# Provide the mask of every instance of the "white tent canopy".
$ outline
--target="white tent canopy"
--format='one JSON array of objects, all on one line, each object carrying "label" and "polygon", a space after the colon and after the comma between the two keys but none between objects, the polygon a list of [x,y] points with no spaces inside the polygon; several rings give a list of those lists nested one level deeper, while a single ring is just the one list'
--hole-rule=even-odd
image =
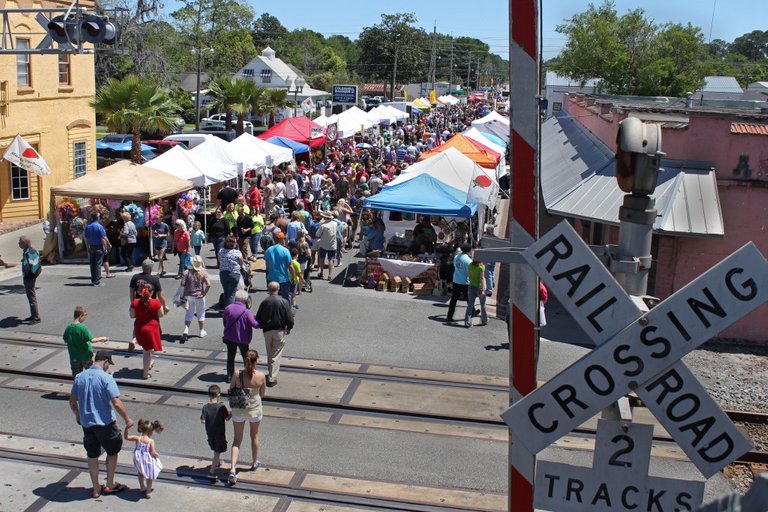
[{"label": "white tent canopy", "polygon": [[375,123],[369,119],[368,114],[364,111],[356,106],[354,106],[338,114],[338,118],[345,121],[350,120],[351,124],[355,125],[358,132],[362,129],[360,128],[366,129],[371,128]]},{"label": "white tent canopy", "polygon": [[339,138],[347,138],[355,135],[360,130],[360,126],[356,124],[352,118],[342,118],[338,115],[334,114],[327,119],[325,127],[329,124],[337,123],[337,132]]},{"label": "white tent canopy", "polygon": [[425,173],[446,184],[459,190],[469,190],[473,175],[483,173],[495,182],[495,178],[490,170],[484,169],[455,148],[450,148],[436,155],[416,163],[403,170],[401,174],[385,186],[386,187],[407,181]]},{"label": "white tent canopy", "polygon": [[404,120],[408,118],[408,114],[390,106],[386,105],[379,105],[367,113],[369,119],[375,124],[379,124],[381,120],[386,119],[390,124],[394,124],[399,120]]},{"label": "white tent canopy", "polygon": [[438,101],[447,105],[455,105],[459,103],[460,101],[459,99],[451,95],[445,95],[437,98]]},{"label": "white tent canopy", "polygon": [[[238,167],[238,173],[242,173],[245,168],[257,167],[259,165],[248,165],[254,160],[259,158],[252,155],[248,155],[243,152],[231,147],[228,143],[217,137],[212,136],[202,143],[189,150],[194,155],[207,160],[234,165]],[[260,165],[264,165],[263,161]]]},{"label": "white tent canopy", "polygon": [[278,165],[285,162],[289,162],[293,160],[293,153],[291,149],[282,147],[257,138],[248,133],[244,133],[229,143],[237,152],[253,153],[264,159],[265,165],[268,166]]},{"label": "white tent canopy", "polygon": [[472,121],[471,125],[481,131],[493,134],[504,139],[509,138],[510,128],[510,120],[493,110],[491,113],[479,119]]},{"label": "white tent canopy", "polygon": [[235,177],[237,173],[237,166],[233,164],[219,161],[209,160],[182,148],[181,146],[177,145],[152,160],[151,166],[174,176],[192,181],[197,187],[206,187]]}]

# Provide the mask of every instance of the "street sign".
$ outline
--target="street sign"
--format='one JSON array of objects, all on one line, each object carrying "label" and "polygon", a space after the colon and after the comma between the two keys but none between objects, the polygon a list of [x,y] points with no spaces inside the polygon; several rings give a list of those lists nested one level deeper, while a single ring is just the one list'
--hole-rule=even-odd
[{"label": "street sign", "polygon": [[538,509],[561,512],[580,512],[586,510],[591,512],[648,511],[669,512],[681,510],[692,510],[703,501],[704,482],[691,481],[657,477],[648,475],[653,432],[653,425],[600,420],[596,436],[593,468],[545,461],[538,461],[536,475],[537,485],[534,492],[534,506]]},{"label": "street sign", "polygon": [[[641,317],[643,312],[622,289],[607,269],[567,222],[562,222],[522,253],[523,258],[532,266],[565,308],[598,345],[613,337],[629,323]],[[707,479],[723,467],[751,449],[752,445],[736,427],[683,363],[678,361],[670,368],[635,390],[640,398]],[[687,402],[698,405],[685,422],[672,421],[667,411],[671,407],[680,407]]]},{"label": "street sign", "polygon": [[[526,440],[527,449],[537,453],[624,395],[660,374],[688,353],[768,300],[768,263],[752,243],[748,243],[711,269],[632,323],[628,327],[518,402],[502,415],[518,439]],[[700,412],[701,403],[693,396],[678,399],[663,410],[666,418],[681,430],[703,431],[708,424],[690,423],[691,418]],[[586,276],[571,274],[574,286],[574,296],[578,291],[578,282]],[[702,457],[711,457],[704,447],[699,447]]]},{"label": "street sign", "polygon": [[332,85],[332,100],[333,104],[342,104],[355,105],[357,104],[358,90],[358,85]]}]

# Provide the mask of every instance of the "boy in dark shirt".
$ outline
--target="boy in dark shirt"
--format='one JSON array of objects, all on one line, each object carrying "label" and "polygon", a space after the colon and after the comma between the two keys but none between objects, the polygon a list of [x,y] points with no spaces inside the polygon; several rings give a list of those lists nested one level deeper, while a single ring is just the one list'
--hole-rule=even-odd
[{"label": "boy in dark shirt", "polygon": [[220,464],[220,455],[227,451],[226,427],[225,422],[231,419],[231,414],[226,405],[220,402],[221,388],[217,385],[211,385],[208,389],[209,402],[203,406],[201,417],[201,422],[205,425],[207,436],[209,446],[214,453],[209,471],[209,478],[213,480],[217,479],[217,469]]}]

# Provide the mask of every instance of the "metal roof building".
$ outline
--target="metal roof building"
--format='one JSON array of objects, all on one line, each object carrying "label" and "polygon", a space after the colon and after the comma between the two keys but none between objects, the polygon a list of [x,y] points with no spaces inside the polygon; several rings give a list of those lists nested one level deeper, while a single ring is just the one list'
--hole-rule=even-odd
[{"label": "metal roof building", "polygon": [[[616,186],[614,153],[575,120],[564,112],[559,112],[542,124],[541,180],[542,194],[547,211],[553,214],[618,226],[618,213],[625,194]],[[654,226],[654,234],[672,236],[721,237],[725,234],[714,168],[709,163],[671,160],[664,160],[654,195],[658,216]]]}]

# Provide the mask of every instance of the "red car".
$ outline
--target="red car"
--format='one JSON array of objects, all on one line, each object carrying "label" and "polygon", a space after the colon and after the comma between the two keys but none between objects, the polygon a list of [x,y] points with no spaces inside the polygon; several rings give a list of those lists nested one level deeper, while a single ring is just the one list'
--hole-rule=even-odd
[{"label": "red car", "polygon": [[180,141],[164,140],[146,140],[141,143],[154,147],[156,155],[160,155],[171,149],[173,147],[179,145],[184,149],[188,149],[186,145]]}]

